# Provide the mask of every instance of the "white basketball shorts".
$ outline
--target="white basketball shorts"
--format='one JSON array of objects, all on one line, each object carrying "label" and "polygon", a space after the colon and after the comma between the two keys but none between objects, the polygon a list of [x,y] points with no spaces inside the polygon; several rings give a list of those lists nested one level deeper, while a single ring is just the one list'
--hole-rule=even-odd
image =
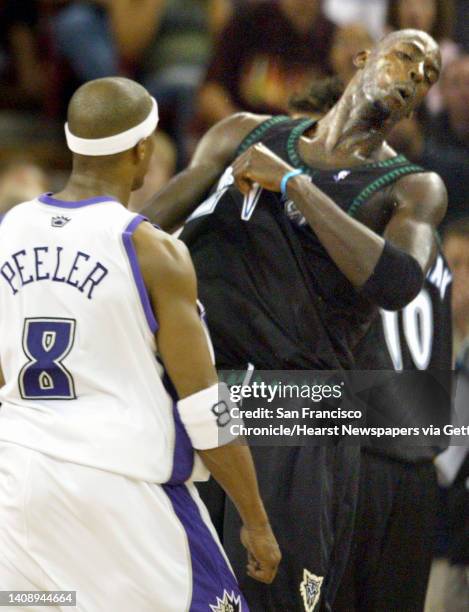
[{"label": "white basketball shorts", "polygon": [[193,485],[160,485],[133,480],[117,474],[54,459],[36,451],[16,445],[0,442],[0,590],[77,591],[77,607],[21,607],[30,612],[61,611],[98,612],[209,612],[228,609],[247,612],[248,608],[219,543],[205,507]]}]

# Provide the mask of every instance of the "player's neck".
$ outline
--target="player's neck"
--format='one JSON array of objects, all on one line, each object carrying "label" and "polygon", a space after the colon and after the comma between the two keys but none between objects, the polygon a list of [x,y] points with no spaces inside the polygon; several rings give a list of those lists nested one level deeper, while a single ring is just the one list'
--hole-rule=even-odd
[{"label": "player's neck", "polygon": [[343,155],[363,160],[372,158],[381,148],[390,128],[390,120],[385,118],[373,111],[372,104],[366,100],[361,92],[354,88],[350,88],[344,94],[340,100],[323,119],[319,121],[315,139],[322,141],[324,147],[330,155]]},{"label": "player's neck", "polygon": [[81,170],[79,171],[74,170],[71,175],[64,189],[59,193],[55,194],[55,198],[67,201],[77,201],[100,196],[109,196],[114,198],[127,207],[129,202],[131,191],[131,186],[121,181],[116,181],[114,177],[98,176],[94,173]]}]

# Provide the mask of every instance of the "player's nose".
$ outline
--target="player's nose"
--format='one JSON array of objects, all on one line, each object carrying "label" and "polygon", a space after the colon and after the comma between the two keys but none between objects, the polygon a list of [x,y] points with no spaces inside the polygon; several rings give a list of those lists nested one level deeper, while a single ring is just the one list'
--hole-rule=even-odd
[{"label": "player's nose", "polygon": [[411,70],[410,73],[410,77],[415,83],[419,83],[423,81],[424,77],[424,64],[422,63],[418,63],[420,64],[414,66]]}]

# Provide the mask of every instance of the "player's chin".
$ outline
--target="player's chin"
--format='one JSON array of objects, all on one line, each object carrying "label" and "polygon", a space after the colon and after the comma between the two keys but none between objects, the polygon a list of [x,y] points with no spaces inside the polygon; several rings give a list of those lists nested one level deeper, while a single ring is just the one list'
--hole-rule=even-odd
[{"label": "player's chin", "polygon": [[387,98],[380,98],[373,101],[371,112],[373,120],[381,122],[388,119],[394,114],[395,110],[392,107],[392,105]]}]

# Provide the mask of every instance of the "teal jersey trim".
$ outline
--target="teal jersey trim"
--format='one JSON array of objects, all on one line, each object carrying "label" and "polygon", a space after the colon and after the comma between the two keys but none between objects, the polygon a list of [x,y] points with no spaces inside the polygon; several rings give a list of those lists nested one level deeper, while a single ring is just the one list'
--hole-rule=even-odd
[{"label": "teal jersey trim", "polygon": [[[420,173],[425,172],[425,169],[417,165],[409,163],[408,164],[392,170],[374,181],[361,191],[359,195],[354,199],[347,212],[351,216],[355,216],[359,208],[363,204],[375,193],[406,175],[414,173]],[[388,161],[394,161],[394,166],[399,157],[407,161],[404,156],[399,156]]]},{"label": "teal jersey trim", "polygon": [[238,148],[236,152],[236,157],[241,154],[254,144],[259,141],[272,126],[282,123],[286,121],[291,121],[291,117],[280,115],[278,116],[274,116],[268,119],[262,123],[249,133],[241,143]]}]

